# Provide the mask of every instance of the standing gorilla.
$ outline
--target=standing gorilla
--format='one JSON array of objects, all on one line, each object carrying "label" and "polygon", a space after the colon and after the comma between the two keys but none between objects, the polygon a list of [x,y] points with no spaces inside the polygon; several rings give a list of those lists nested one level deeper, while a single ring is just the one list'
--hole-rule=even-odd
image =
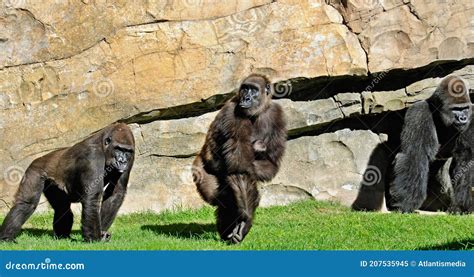
[{"label": "standing gorilla", "polygon": [[54,217],[53,228],[56,236],[62,238],[69,237],[73,222],[73,214],[70,208],[71,202],[80,202],[82,206],[82,234],[85,241],[109,240],[110,235],[106,232],[111,225],[124,199],[130,172],[134,161],[134,140],[131,130],[126,124],[118,123],[107,127],[71,147],[59,149],[33,161],[26,171],[15,197],[14,205],[6,217],[0,229],[0,240],[12,241],[18,233],[25,222],[37,207],[42,191],[54,210]]},{"label": "standing gorilla", "polygon": [[395,160],[394,173],[395,177],[390,189],[392,207],[402,212],[412,212],[421,206],[427,195],[428,178],[431,163],[436,159],[446,159],[453,156],[450,172],[450,176],[453,181],[454,198],[450,210],[455,211],[468,212],[471,201],[471,184],[467,178],[454,178],[455,174],[462,171],[467,161],[472,161],[472,143],[468,142],[473,138],[465,137],[464,133],[470,125],[472,112],[472,105],[470,101],[468,83],[456,76],[448,76],[443,80],[429,99],[417,103],[408,109],[406,115],[401,137],[401,152],[397,154]]},{"label": "standing gorilla", "polygon": [[256,185],[258,181],[269,181],[275,176],[279,168],[286,144],[286,125],[283,112],[279,105],[271,101],[272,93],[272,87],[270,82],[265,76],[253,74],[244,80],[236,96],[226,103],[210,126],[203,148],[193,163],[193,178],[199,193],[205,201],[217,207],[216,215],[217,219],[217,228],[221,238],[232,243],[240,243],[251,229],[253,216],[260,199]]}]

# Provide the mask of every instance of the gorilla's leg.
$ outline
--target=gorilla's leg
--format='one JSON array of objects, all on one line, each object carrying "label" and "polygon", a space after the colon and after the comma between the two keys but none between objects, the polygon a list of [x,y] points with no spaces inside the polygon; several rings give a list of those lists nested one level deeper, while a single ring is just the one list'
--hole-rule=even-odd
[{"label": "gorilla's leg", "polygon": [[54,210],[54,214],[53,227],[54,233],[57,238],[69,238],[71,231],[73,223],[73,214],[70,208],[71,202],[69,201],[66,193],[58,188],[54,183],[48,181],[45,186],[44,193],[48,201]]},{"label": "gorilla's leg", "polygon": [[453,193],[450,175],[449,170],[451,163],[452,158],[446,159],[448,160],[440,159],[436,160],[431,163],[429,172],[427,192],[427,196],[421,207],[418,209],[426,211],[446,211],[450,205]]},{"label": "gorilla's leg", "polygon": [[472,167],[473,165],[468,162],[460,161],[454,157],[451,164],[450,173],[453,189],[453,198],[449,207],[448,211],[452,213],[468,213],[472,211],[473,207],[471,191],[472,189]]},{"label": "gorilla's leg", "polygon": [[242,241],[251,229],[253,222],[253,217],[256,209],[259,203],[259,196],[255,181],[246,175],[229,175],[226,180],[226,186],[220,194],[219,201],[222,203],[219,203],[217,211],[217,225],[221,238],[232,243],[238,243]]},{"label": "gorilla's leg", "polygon": [[229,200],[224,200],[224,197],[219,200],[223,202],[217,205],[216,216],[216,224],[218,232],[222,240],[229,241],[232,236],[232,233],[236,226],[238,221],[239,216],[238,215],[238,211],[233,200],[227,199]]},{"label": "gorilla's leg", "polygon": [[35,210],[38,204],[44,185],[45,180],[37,170],[31,167],[26,170],[25,175],[21,181],[19,188],[15,196],[15,203],[14,205],[7,215],[0,230],[0,240],[13,241],[15,237],[19,232],[22,226]]},{"label": "gorilla's leg", "polygon": [[197,189],[202,198],[208,203],[212,205],[217,206],[216,199],[218,192],[218,187],[219,187],[217,178],[213,175],[207,173],[201,160],[200,156],[197,156],[193,164],[192,168],[193,180],[197,187]]}]

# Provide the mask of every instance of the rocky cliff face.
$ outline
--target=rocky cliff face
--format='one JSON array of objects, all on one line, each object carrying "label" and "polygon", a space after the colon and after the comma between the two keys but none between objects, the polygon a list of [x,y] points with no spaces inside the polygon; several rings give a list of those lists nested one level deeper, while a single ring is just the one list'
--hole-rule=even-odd
[{"label": "rocky cliff face", "polygon": [[138,155],[131,178],[129,194],[121,211],[159,210],[203,205],[192,183],[190,167],[193,157],[202,145],[206,131],[216,112],[238,86],[239,81],[251,72],[268,74],[276,84],[276,97],[287,113],[290,139],[281,172],[271,183],[262,185],[262,205],[282,204],[305,198],[337,200],[350,205],[354,199],[374,150],[396,140],[401,127],[404,109],[415,101],[429,97],[440,78],[453,72],[465,77],[474,87],[474,5],[472,1],[386,0],[277,0],[219,1],[215,0],[57,1],[5,0],[0,4],[0,157],[0,208],[11,202],[22,173],[33,159],[55,149],[70,145],[113,122],[124,121],[132,126],[137,141]]}]

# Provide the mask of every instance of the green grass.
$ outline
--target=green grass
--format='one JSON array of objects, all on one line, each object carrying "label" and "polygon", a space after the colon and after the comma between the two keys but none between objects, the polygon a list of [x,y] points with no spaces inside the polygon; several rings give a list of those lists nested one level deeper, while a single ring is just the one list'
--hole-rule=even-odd
[{"label": "green grass", "polygon": [[73,240],[57,240],[52,237],[52,214],[43,214],[35,215],[24,225],[23,230],[16,243],[0,243],[0,249],[75,250],[186,250],[215,249],[232,250],[236,249],[263,250],[287,250],[332,249],[347,250],[388,249],[474,249],[474,216],[401,214],[394,213],[388,214],[355,212],[336,204],[324,202],[306,201],[287,206],[258,209],[254,226],[242,245],[228,245],[220,241],[215,230],[213,208],[207,207],[197,210],[190,210],[178,212],[150,213],[142,213],[120,216],[116,219],[111,229],[112,241],[105,243],[83,243],[79,230],[79,216],[76,216],[73,231]]}]

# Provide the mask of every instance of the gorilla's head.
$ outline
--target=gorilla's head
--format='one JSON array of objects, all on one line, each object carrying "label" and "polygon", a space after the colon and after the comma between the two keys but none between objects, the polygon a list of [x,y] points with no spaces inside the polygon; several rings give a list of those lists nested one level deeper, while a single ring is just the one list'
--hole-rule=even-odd
[{"label": "gorilla's head", "polygon": [[133,163],[134,157],[134,139],[127,125],[123,123],[119,123],[112,126],[111,129],[104,133],[103,144],[106,160],[106,167],[115,169],[120,173],[122,173],[129,169]]},{"label": "gorilla's head", "polygon": [[252,74],[243,81],[239,89],[238,96],[238,106],[246,115],[253,116],[257,115],[267,108],[270,102],[272,96],[271,83],[266,77],[262,75]]},{"label": "gorilla's head", "polygon": [[445,126],[454,126],[458,131],[462,132],[469,126],[472,115],[472,105],[469,94],[469,84],[461,78],[457,76],[449,76],[444,78],[434,93],[435,98],[439,99],[440,104],[438,108],[440,112],[442,120]]}]

